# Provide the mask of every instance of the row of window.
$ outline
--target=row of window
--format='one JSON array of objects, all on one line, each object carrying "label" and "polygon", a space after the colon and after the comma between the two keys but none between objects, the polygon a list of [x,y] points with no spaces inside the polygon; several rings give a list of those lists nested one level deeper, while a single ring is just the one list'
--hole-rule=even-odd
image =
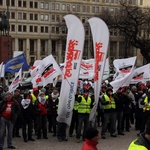
[{"label": "row of window", "polygon": [[[29,29],[29,32],[33,32],[38,33],[39,31],[39,30],[38,26],[36,26],[30,25],[28,30],[27,28],[27,25],[18,25],[17,31],[20,32],[28,32]],[[40,32],[43,33],[49,33],[49,27],[47,26],[41,26],[40,28]],[[16,30],[16,26],[15,25],[11,25],[10,31],[15,32]]]}]

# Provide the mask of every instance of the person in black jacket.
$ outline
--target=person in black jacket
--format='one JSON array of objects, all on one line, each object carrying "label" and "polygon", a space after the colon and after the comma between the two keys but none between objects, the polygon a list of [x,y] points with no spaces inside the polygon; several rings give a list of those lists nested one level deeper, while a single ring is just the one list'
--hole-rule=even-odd
[{"label": "person in black jacket", "polygon": [[[33,124],[32,119],[33,121],[33,116],[34,112],[33,105],[30,99],[30,92],[25,92],[24,95],[24,97],[21,102],[22,119],[22,131],[24,142],[27,142],[28,140],[31,141],[35,141],[32,137],[32,132]],[[26,132],[26,131],[28,127],[28,132]]]},{"label": "person in black jacket", "polygon": [[7,138],[7,142],[8,148],[15,149],[15,145],[14,147],[12,143],[12,138],[13,126],[16,120],[18,113],[19,109],[20,111],[19,105],[15,99],[13,97],[12,93],[8,91],[5,96],[4,101],[3,99],[0,103],[0,150],[3,150],[5,134],[6,134],[6,126],[8,131],[7,134],[8,132]]}]

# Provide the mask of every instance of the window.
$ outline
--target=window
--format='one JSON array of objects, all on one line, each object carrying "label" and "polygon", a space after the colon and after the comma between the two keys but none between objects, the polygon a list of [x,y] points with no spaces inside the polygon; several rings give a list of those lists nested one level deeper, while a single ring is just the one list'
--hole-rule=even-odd
[{"label": "window", "polygon": [[41,21],[45,20],[44,19],[44,15],[42,14],[39,16],[41,17]]},{"label": "window", "polygon": [[11,6],[15,6],[15,0],[11,0]]},{"label": "window", "polygon": [[33,20],[33,14],[30,14],[30,20]]},{"label": "window", "polygon": [[80,5],[77,5],[77,12],[80,12]]},{"label": "window", "polygon": [[140,0],[140,5],[143,5],[143,0]]},{"label": "window", "polygon": [[90,6],[87,6],[87,11],[89,14],[90,10]]},{"label": "window", "polygon": [[21,0],[19,0],[18,3],[18,7],[22,7],[22,3]]},{"label": "window", "polygon": [[55,33],[55,27],[52,27],[51,29],[51,33]]},{"label": "window", "polygon": [[99,7],[96,7],[95,12],[98,13],[99,13]]},{"label": "window", "polygon": [[33,14],[30,14],[30,20],[33,20]]},{"label": "window", "polygon": [[26,8],[26,1],[23,1],[23,7]]},{"label": "window", "polygon": [[64,4],[62,4],[62,10],[65,11],[66,7],[66,5]]},{"label": "window", "polygon": [[11,19],[15,19],[15,12],[11,12]]},{"label": "window", "polygon": [[23,20],[26,20],[26,13],[23,13]]},{"label": "window", "polygon": [[45,33],[48,33],[48,27],[45,27]]},{"label": "window", "polygon": [[56,10],[59,10],[59,4],[56,4]]},{"label": "window", "polygon": [[59,34],[59,27],[56,27],[56,33]]},{"label": "window", "polygon": [[33,26],[29,26],[30,33],[31,32],[33,32]]},{"label": "window", "polygon": [[45,27],[41,26],[41,33],[44,33],[44,28]]},{"label": "window", "polygon": [[45,21],[48,21],[49,19],[49,17],[47,13],[45,16]]},{"label": "window", "polygon": [[45,40],[41,40],[41,55],[45,55]]},{"label": "window", "polygon": [[38,27],[36,26],[34,26],[34,32],[37,32],[38,30],[37,31]]},{"label": "window", "polygon": [[19,46],[18,44],[18,49],[19,51],[23,51],[23,41],[24,40],[20,39],[18,41]]},{"label": "window", "polygon": [[21,32],[22,30],[22,26],[20,25],[18,25],[18,31]]},{"label": "window", "polygon": [[30,38],[30,55],[34,55],[34,40],[31,40]]},{"label": "window", "polygon": [[40,8],[43,9],[44,9],[44,2],[41,2],[40,4]]},{"label": "window", "polygon": [[52,15],[52,20],[50,21],[55,22],[55,15]]},{"label": "window", "polygon": [[45,5],[45,9],[49,9],[49,4],[47,2]]},{"label": "window", "polygon": [[33,3],[34,2],[30,1],[30,8],[33,8]]},{"label": "window", "polygon": [[52,3],[51,8],[51,10],[55,10],[55,3]]},{"label": "window", "polygon": [[66,10],[69,11],[70,11],[70,5],[66,5]]},{"label": "window", "polygon": [[60,22],[60,20],[59,15],[56,15],[56,21],[59,22]]},{"label": "window", "polygon": [[34,8],[38,8],[38,3],[36,2],[34,2]]},{"label": "window", "polygon": [[18,19],[21,20],[22,20],[22,13],[18,12]]},{"label": "window", "polygon": [[15,31],[15,25],[11,25],[11,31]]},{"label": "window", "polygon": [[55,55],[56,55],[56,41],[52,40],[52,54]]},{"label": "window", "polygon": [[74,4],[72,7],[73,12],[74,11],[76,11],[76,6]]},{"label": "window", "polygon": [[24,26],[23,24],[23,32],[26,32],[26,28],[27,29],[25,24]]},{"label": "window", "polygon": [[3,0],[0,0],[0,5],[3,5]]},{"label": "window", "polygon": [[82,12],[86,12],[86,6],[82,6]]},{"label": "window", "polygon": [[93,6],[92,9],[92,13],[95,13],[95,6]]},{"label": "window", "polygon": [[38,20],[38,14],[34,14],[34,20]]}]

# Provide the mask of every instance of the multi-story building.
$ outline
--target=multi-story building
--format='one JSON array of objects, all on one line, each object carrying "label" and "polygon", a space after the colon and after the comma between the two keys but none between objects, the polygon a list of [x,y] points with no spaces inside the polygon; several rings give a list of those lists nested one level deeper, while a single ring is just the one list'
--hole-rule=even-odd
[{"label": "multi-story building", "polygon": [[[35,60],[42,59],[46,56],[50,54],[54,56],[58,63],[64,62],[65,51],[66,47],[67,28],[63,17],[67,14],[73,14],[79,17],[85,27],[85,44],[84,48],[83,59],[88,59],[93,57],[92,39],[89,26],[87,20],[92,17],[101,15],[99,14],[107,9],[108,9],[113,13],[118,10],[119,4],[119,0],[10,0],[9,9],[6,4],[6,0],[0,0],[0,10],[5,11],[9,10],[10,34],[12,38],[12,45],[13,51],[23,51],[26,57],[29,64],[32,64]],[[118,32],[114,31],[110,31],[110,39],[108,56],[109,56],[111,61],[117,58],[122,58],[126,55],[131,56],[137,55],[137,50],[133,51],[133,47],[128,47],[124,41],[122,40],[121,36]],[[130,0],[134,5],[138,5],[142,7],[150,4],[149,0]]]}]

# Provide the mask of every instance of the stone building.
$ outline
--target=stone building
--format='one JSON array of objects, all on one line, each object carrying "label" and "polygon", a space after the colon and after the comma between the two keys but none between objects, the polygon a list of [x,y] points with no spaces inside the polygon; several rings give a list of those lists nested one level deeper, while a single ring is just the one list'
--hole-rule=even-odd
[{"label": "stone building", "polygon": [[[119,4],[119,0],[10,0],[9,9],[10,34],[12,38],[12,47],[13,51],[23,51],[26,56],[28,63],[32,65],[35,60],[42,59],[46,56],[50,54],[54,56],[58,63],[64,62],[65,51],[66,47],[66,42],[67,30],[65,22],[63,18],[66,14],[73,14],[79,17],[85,27],[85,44],[84,48],[83,59],[92,58],[93,54],[92,39],[87,21],[90,17],[96,16],[105,10],[109,8],[112,13],[118,10]],[[142,57],[138,53],[138,51],[133,51],[133,47],[127,47],[118,32],[114,31],[110,31],[110,37],[109,50],[108,55],[111,61],[117,58],[122,58],[126,55],[130,56],[139,55],[142,64]],[[150,4],[149,0],[130,0],[134,5],[138,5],[142,7]],[[0,10],[2,11],[7,10],[6,0],[0,0]]]}]

